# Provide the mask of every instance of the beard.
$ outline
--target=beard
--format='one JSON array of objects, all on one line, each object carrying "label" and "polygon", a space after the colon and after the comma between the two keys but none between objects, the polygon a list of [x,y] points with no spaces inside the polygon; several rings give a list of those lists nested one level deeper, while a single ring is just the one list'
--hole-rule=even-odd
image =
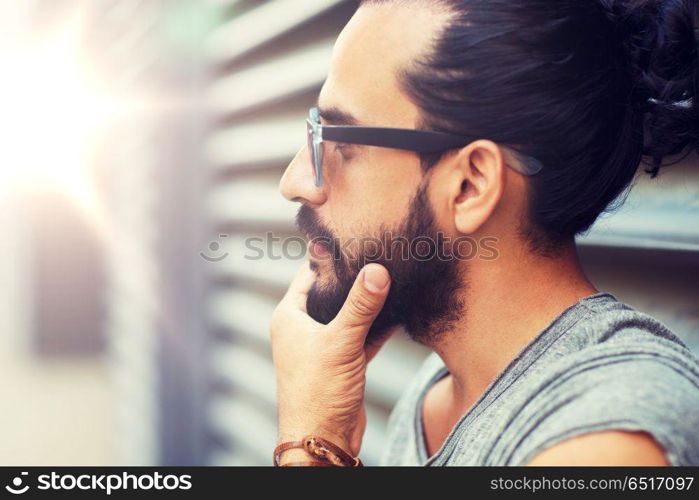
[{"label": "beard", "polygon": [[[316,241],[321,240],[329,252],[334,278],[329,285],[315,282],[309,291],[307,302],[307,313],[315,320],[323,324],[329,323],[341,309],[361,268],[372,261],[385,266],[391,276],[391,287],[384,305],[368,331],[365,343],[373,344],[396,327],[403,326],[412,340],[425,345],[432,345],[461,318],[464,306],[457,293],[466,284],[460,275],[458,260],[452,257],[451,249],[442,239],[443,235],[437,230],[434,215],[427,196],[427,183],[423,182],[412,199],[409,213],[395,231],[389,231],[382,227],[377,236],[363,239],[354,255],[345,255],[339,241],[319,219],[314,211],[306,205],[302,205],[298,212],[296,221],[299,229]],[[372,243],[371,252],[364,250],[364,243]],[[317,264],[311,260],[311,268],[317,270]]]}]

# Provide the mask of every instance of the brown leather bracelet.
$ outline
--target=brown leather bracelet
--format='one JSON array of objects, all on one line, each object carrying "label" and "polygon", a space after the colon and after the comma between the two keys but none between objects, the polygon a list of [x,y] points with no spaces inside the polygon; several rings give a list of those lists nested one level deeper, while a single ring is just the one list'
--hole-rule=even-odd
[{"label": "brown leather bracelet", "polygon": [[[275,449],[273,453],[273,464],[280,467],[280,457],[283,452],[295,448],[303,448],[307,453],[324,461],[322,465],[355,467],[364,465],[358,457],[353,457],[338,446],[326,439],[311,435],[307,435],[300,441],[291,441],[279,444]],[[293,464],[299,464],[318,463],[320,462],[294,462]]]},{"label": "brown leather bracelet", "polygon": [[280,466],[280,458],[282,453],[290,449],[297,448],[303,448],[303,443],[300,441],[289,441],[291,442],[280,443],[275,449],[273,453],[273,462],[274,466]]},{"label": "brown leather bracelet", "polygon": [[362,466],[361,460],[357,457],[353,457],[338,446],[331,442],[323,438],[310,435],[306,435],[302,440],[304,449],[309,453],[317,457],[328,461],[334,465],[338,466],[353,467]]}]

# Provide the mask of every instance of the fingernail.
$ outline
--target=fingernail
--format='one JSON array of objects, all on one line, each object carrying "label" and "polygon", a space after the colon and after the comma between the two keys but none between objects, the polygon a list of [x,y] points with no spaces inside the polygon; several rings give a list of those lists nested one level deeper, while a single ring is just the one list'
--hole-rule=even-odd
[{"label": "fingernail", "polygon": [[383,290],[388,283],[389,279],[387,271],[382,266],[376,265],[367,265],[364,269],[364,281],[366,288],[373,292],[379,292]]}]

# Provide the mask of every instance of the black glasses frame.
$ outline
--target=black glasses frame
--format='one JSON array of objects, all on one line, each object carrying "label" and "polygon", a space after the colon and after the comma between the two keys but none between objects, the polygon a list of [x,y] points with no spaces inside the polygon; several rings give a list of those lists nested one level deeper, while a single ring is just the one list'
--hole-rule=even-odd
[{"label": "black glasses frame", "polygon": [[[324,140],[404,150],[422,153],[440,152],[463,147],[476,140],[442,132],[412,129],[377,127],[326,125],[321,125],[318,107],[312,107],[309,111],[309,116],[306,120],[307,124],[307,139],[315,176],[315,185],[319,187],[323,185],[322,165]],[[533,175],[541,170],[543,166],[539,161],[531,157],[527,157],[533,166],[526,165],[521,169],[516,169],[525,175]]]}]

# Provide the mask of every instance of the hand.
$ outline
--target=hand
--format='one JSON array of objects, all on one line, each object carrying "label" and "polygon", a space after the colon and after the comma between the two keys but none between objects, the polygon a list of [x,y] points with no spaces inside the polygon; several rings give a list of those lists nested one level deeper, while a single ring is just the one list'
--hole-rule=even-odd
[{"label": "hand", "polygon": [[360,272],[342,308],[335,318],[327,325],[316,322],[306,313],[306,299],[315,277],[307,261],[298,272],[284,297],[274,311],[270,327],[274,363],[276,371],[279,420],[279,442],[299,439],[308,434],[316,434],[333,442],[355,456],[359,453],[366,422],[363,402],[364,398],[366,365],[388,338],[388,334],[379,344],[365,345],[366,333],[383,306],[390,287],[390,276],[384,267],[375,263],[367,264]]}]

